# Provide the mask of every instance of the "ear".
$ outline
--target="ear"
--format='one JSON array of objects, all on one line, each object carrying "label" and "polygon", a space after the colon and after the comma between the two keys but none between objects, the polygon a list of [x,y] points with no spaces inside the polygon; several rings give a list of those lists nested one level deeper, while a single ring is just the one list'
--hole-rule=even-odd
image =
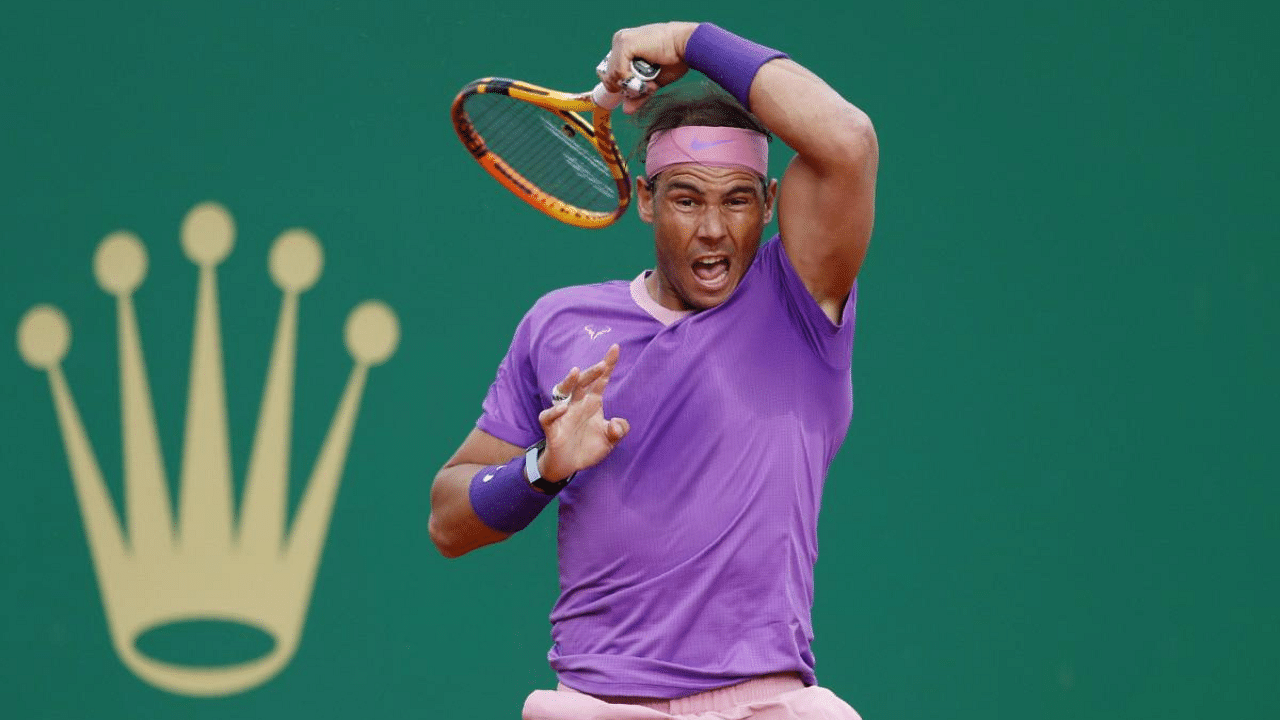
[{"label": "ear", "polygon": [[777,178],[770,180],[767,187],[766,200],[766,208],[764,216],[764,224],[769,223],[773,218],[775,203],[777,195],[778,183]]},{"label": "ear", "polygon": [[635,194],[637,205],[638,214],[644,222],[652,224],[653,220],[653,195],[652,190],[646,178],[642,176],[637,176]]}]

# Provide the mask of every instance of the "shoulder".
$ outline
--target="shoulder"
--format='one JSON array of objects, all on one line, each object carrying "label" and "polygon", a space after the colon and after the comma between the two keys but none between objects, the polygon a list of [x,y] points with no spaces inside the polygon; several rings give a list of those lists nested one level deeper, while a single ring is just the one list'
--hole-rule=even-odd
[{"label": "shoulder", "polygon": [[612,280],[599,283],[569,286],[553,290],[541,296],[526,313],[520,325],[527,331],[538,334],[563,322],[586,316],[596,316],[611,309],[624,308],[630,301],[629,281]]},{"label": "shoulder", "polygon": [[761,244],[754,262],[759,265],[767,269],[772,270],[778,268],[782,263],[787,262],[785,258],[786,255],[780,238],[780,234],[776,233],[773,236]]},{"label": "shoulder", "polygon": [[531,309],[529,314],[553,313],[566,310],[595,306],[601,303],[611,304],[629,296],[629,281],[612,280],[599,283],[570,286],[553,290],[543,295],[536,301]]},{"label": "shoulder", "polygon": [[603,306],[615,305],[631,297],[630,284],[626,281],[606,281],[592,284],[577,284],[551,291],[540,297],[529,310],[527,318],[545,318],[549,316],[583,310],[597,309]]},{"label": "shoulder", "polygon": [[[761,246],[754,263],[762,271],[770,276],[772,280],[784,293],[797,299],[806,298],[813,301],[813,305],[817,308],[817,301],[808,290],[780,235],[776,234]],[[857,294],[857,284],[856,279],[845,298],[846,306],[855,303]],[[828,318],[833,327],[843,323],[843,318],[835,319]]]},{"label": "shoulder", "polygon": [[[795,328],[798,336],[833,367],[847,367],[851,354],[856,313],[856,281],[847,298],[838,317],[833,321],[810,293],[801,279],[780,235],[776,234],[760,246],[751,270],[753,276],[743,302],[745,312],[752,316],[763,315],[766,310],[769,318],[764,322],[779,323]],[[779,326],[771,326],[775,332]]]},{"label": "shoulder", "polygon": [[786,275],[791,265],[787,257],[784,246],[778,233],[762,242],[753,260],[749,273],[759,275],[758,284],[767,288],[776,289],[781,281]]}]

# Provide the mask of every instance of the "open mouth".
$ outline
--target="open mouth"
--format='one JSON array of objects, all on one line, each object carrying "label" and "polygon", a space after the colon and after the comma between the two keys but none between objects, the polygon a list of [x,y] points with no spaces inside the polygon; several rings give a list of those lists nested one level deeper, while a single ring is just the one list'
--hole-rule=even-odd
[{"label": "open mouth", "polygon": [[730,263],[729,258],[724,256],[714,256],[699,259],[692,263],[692,270],[695,277],[703,286],[711,290],[718,289],[728,282]]}]

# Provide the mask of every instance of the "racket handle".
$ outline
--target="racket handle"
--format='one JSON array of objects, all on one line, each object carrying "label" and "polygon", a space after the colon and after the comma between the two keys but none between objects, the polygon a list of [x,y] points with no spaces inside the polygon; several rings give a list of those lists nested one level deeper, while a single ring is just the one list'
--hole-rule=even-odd
[{"label": "racket handle", "polygon": [[644,82],[655,80],[661,71],[661,67],[641,58],[633,58],[632,63],[632,67],[635,77]]},{"label": "racket handle", "polygon": [[[660,66],[649,62],[641,58],[633,58],[631,65],[634,74],[622,82],[624,90],[618,93],[614,93],[607,90],[601,82],[591,92],[592,100],[599,106],[605,109],[611,110],[617,107],[626,96],[635,97],[644,95],[648,93],[647,83],[656,79],[661,70]],[[597,67],[597,73],[602,75],[606,72],[610,55],[607,54]]]},{"label": "racket handle", "polygon": [[598,83],[591,92],[591,100],[598,106],[606,110],[613,110],[623,101],[624,97],[622,93],[616,93],[608,91],[603,83]]}]

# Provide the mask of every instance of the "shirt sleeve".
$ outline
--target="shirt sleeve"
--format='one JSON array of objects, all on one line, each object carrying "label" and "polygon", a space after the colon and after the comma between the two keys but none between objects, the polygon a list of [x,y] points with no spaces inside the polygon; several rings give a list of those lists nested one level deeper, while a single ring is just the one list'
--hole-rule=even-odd
[{"label": "shirt sleeve", "polygon": [[837,369],[848,369],[852,363],[852,351],[856,319],[857,280],[855,282],[845,303],[839,324],[832,322],[807,289],[791,262],[779,237],[775,235],[773,240],[760,250],[769,253],[766,257],[785,301],[788,314],[793,323],[800,329],[810,347],[830,366]]},{"label": "shirt sleeve", "polygon": [[526,448],[541,439],[543,433],[537,419],[542,407],[532,356],[533,343],[532,310],[522,320],[515,332],[507,353],[498,368],[495,379],[490,386],[482,405],[482,413],[476,424],[477,428],[499,439]]}]

